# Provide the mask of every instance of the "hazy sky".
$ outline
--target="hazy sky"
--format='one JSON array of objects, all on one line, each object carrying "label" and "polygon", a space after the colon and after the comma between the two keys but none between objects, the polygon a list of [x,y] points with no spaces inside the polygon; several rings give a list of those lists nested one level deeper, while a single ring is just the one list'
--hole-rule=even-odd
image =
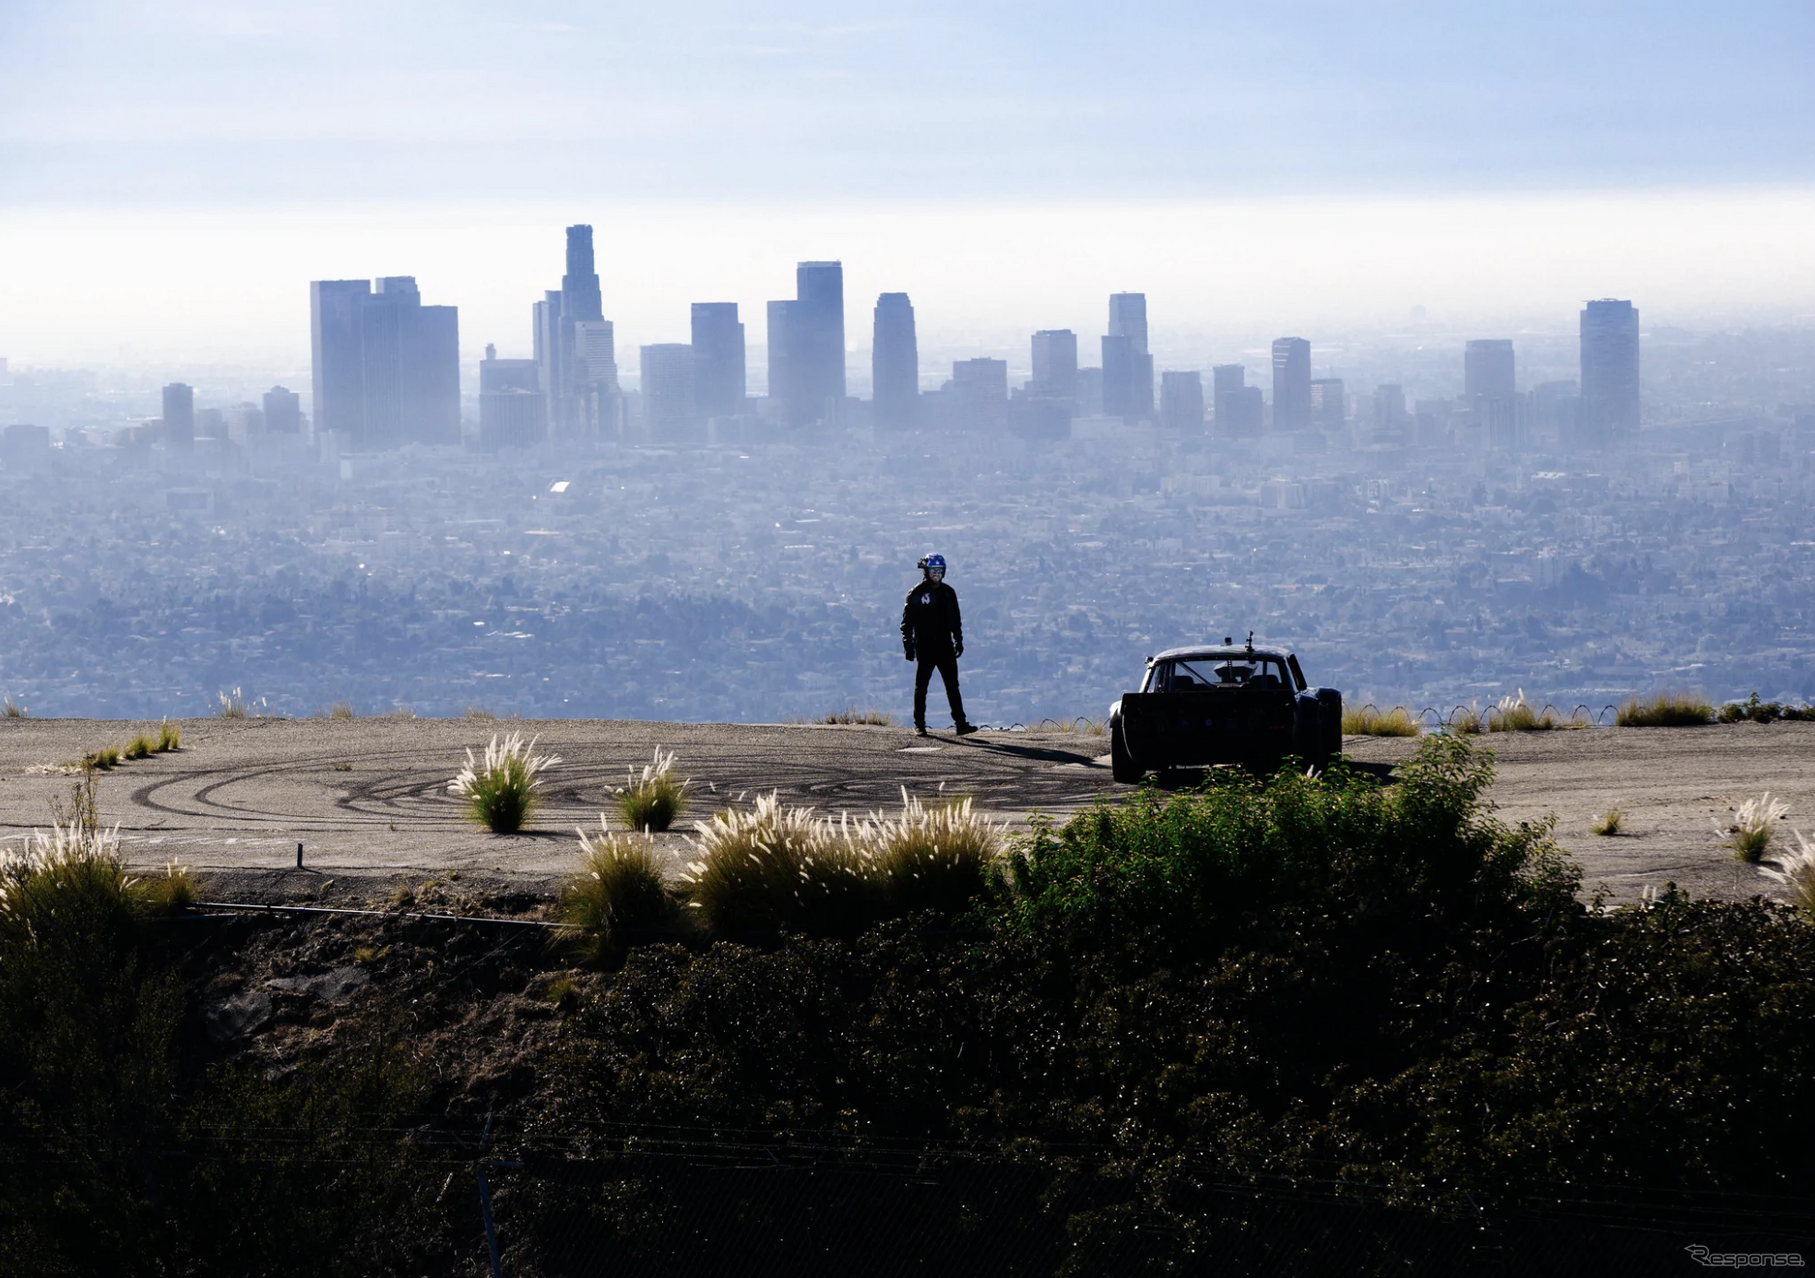
[{"label": "hazy sky", "polygon": [[1285,4],[855,3],[265,3],[0,0],[0,353],[26,360],[280,357],[306,348],[306,278],[414,272],[430,298],[463,306],[463,344],[526,345],[528,303],[560,277],[560,226],[583,219],[600,227],[600,271],[625,344],[684,337],[686,301],[786,296],[797,257],[844,257],[854,326],[880,288],[908,288],[930,331],[957,334],[1064,324],[1100,332],[1103,292],[1130,287],[1154,294],[1154,323],[1212,330],[1396,316],[1412,304],[1569,319],[1583,296],[1619,293],[1657,307],[1815,311],[1815,7],[1809,0],[1478,4],[1390,0]]}]

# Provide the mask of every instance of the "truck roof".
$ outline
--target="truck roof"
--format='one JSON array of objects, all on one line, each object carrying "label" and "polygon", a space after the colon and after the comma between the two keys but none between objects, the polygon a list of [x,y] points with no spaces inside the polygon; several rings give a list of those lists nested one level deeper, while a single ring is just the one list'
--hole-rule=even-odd
[{"label": "truck roof", "polygon": [[1286,661],[1290,654],[1286,649],[1262,646],[1232,645],[1182,647],[1165,650],[1152,657],[1149,661],[1176,660],[1243,659],[1255,657],[1272,657],[1282,662]]}]

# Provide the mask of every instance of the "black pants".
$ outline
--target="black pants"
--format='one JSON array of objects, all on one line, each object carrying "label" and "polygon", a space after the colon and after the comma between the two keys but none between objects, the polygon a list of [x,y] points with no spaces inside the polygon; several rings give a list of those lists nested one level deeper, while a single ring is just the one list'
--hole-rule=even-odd
[{"label": "black pants", "polygon": [[959,686],[956,656],[949,650],[934,653],[921,650],[918,655],[915,689],[914,714],[916,727],[924,728],[926,723],[926,707],[928,687],[935,669],[942,677],[955,727],[966,723]]}]

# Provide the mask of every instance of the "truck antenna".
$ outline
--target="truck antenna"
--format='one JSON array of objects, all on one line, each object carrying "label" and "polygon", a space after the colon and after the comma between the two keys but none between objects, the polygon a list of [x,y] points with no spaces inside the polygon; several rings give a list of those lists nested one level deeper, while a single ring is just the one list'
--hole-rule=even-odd
[{"label": "truck antenna", "polygon": [[1253,648],[1253,632],[1251,629],[1248,633],[1246,648],[1251,652]]}]

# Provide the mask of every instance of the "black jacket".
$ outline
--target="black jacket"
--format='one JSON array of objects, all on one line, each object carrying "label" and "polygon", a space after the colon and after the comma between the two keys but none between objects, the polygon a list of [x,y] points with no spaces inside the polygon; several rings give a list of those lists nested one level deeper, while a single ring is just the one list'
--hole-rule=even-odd
[{"label": "black jacket", "polygon": [[959,604],[955,591],[946,583],[923,580],[908,592],[902,616],[901,631],[904,649],[934,654],[962,648],[962,631]]}]

